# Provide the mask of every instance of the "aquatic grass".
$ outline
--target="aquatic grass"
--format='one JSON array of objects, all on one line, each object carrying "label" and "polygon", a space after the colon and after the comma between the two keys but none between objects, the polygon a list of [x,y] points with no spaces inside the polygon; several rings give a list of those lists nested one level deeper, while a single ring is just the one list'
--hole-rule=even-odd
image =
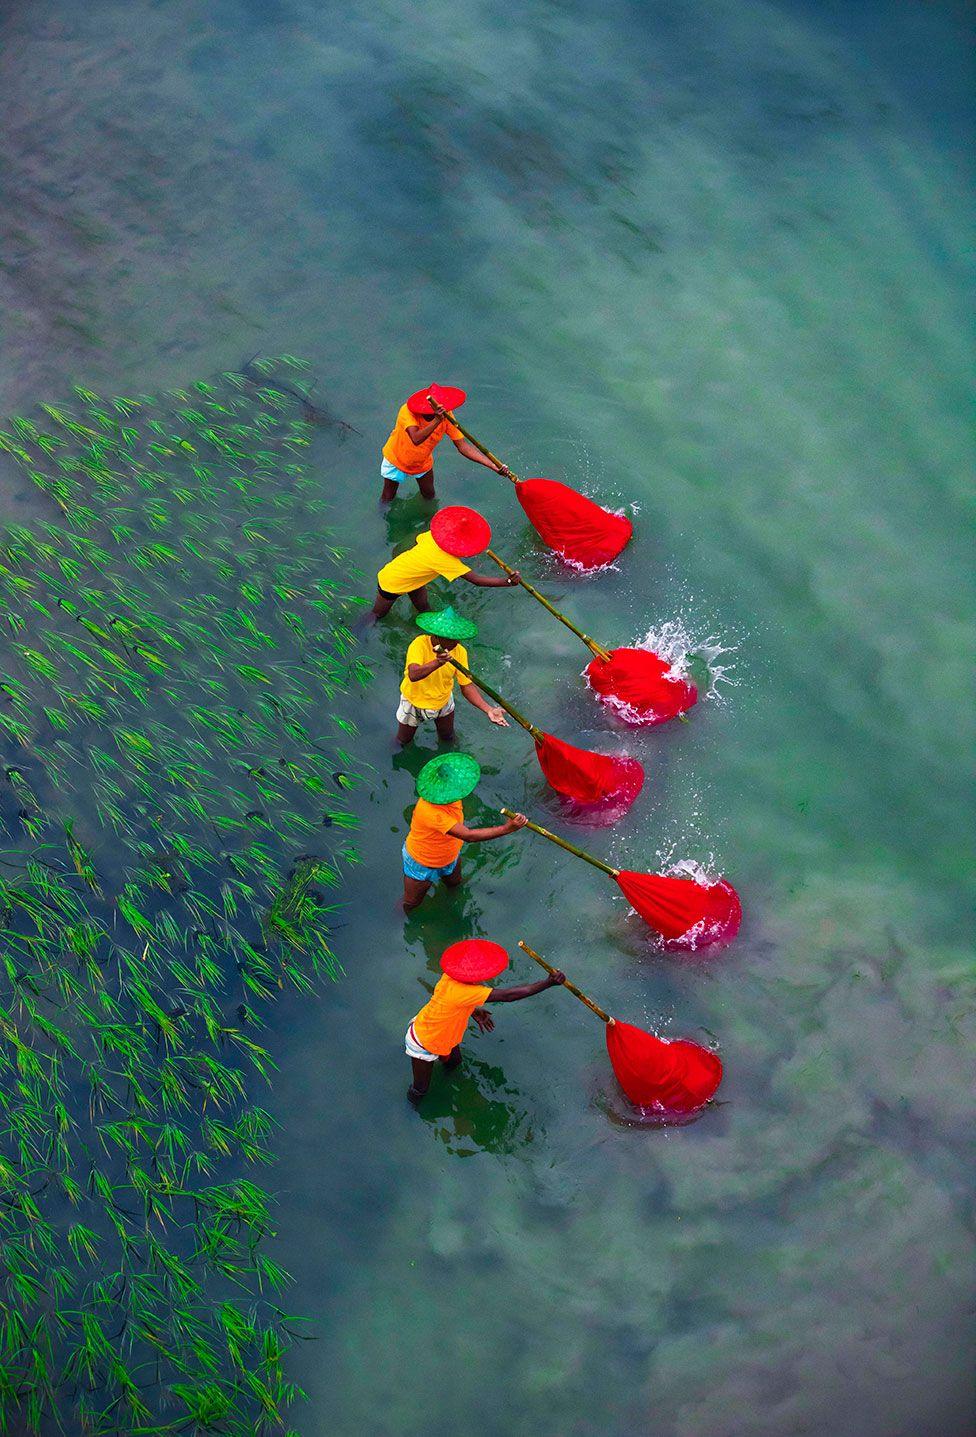
[{"label": "aquatic grass", "polygon": [[275,1063],[258,1035],[262,1008],[286,983],[305,991],[340,967],[329,942],[344,868],[359,860],[354,845],[325,836],[356,821],[335,795],[362,782],[353,756],[327,736],[355,730],[348,713],[322,708],[369,678],[344,621],[358,576],[345,574],[342,550],[327,537],[325,501],[296,458],[309,444],[291,383],[274,384],[275,372],[300,362],[260,360],[261,389],[247,376],[229,374],[168,396],[108,400],[77,387],[82,412],[53,405],[0,431],[0,444],[52,506],[52,519],[0,533],[0,601],[14,638],[0,692],[0,819],[13,838],[0,873],[0,1245],[6,1276],[0,1280],[0,1413],[20,1416],[30,1429],[109,1433],[187,1429],[255,1432],[278,1426],[297,1393],[283,1373],[297,1323],[274,1304],[288,1278],[259,1245],[271,1233],[270,1197],[239,1172],[217,1181],[221,1168],[271,1161],[271,1120],[247,1098],[250,1075],[269,1082]]}]

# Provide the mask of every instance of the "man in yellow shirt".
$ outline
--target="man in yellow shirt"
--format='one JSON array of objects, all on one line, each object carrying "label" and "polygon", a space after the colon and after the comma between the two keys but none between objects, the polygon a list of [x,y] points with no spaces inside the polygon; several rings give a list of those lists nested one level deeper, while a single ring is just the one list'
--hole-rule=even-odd
[{"label": "man in yellow shirt", "polygon": [[388,613],[399,596],[407,593],[416,611],[425,612],[431,608],[426,586],[431,579],[442,577],[451,582],[462,577],[478,587],[509,587],[519,584],[518,572],[497,576],[474,573],[463,560],[485,551],[491,541],[491,527],[481,514],[465,506],[448,506],[437,511],[432,518],[430,530],[419,533],[412,547],[390,560],[377,574],[377,594],[371,614],[374,619],[380,619]]},{"label": "man in yellow shirt", "polygon": [[410,828],[402,849],[404,884],[403,907],[407,913],[418,907],[433,884],[441,880],[450,888],[458,887],[462,881],[460,854],[464,843],[494,840],[524,828],[528,820],[520,813],[502,824],[479,828],[469,827],[464,821],[462,800],[473,792],[480,778],[480,766],[471,755],[449,751],[424,764],[416,780],[418,799],[411,816]]},{"label": "man in yellow shirt", "polygon": [[478,632],[476,624],[448,606],[441,610],[417,614],[416,624],[424,632],[410,643],[407,651],[397,716],[397,739],[401,746],[412,744],[420,723],[433,718],[439,739],[448,740],[454,737],[455,709],[453,692],[455,677],[466,700],[487,715],[493,724],[508,726],[503,709],[487,702],[474,681],[455,668],[450,660],[455,659],[467,669],[468,663],[467,651],[461,640],[475,638]]},{"label": "man in yellow shirt", "polygon": [[452,944],[443,952],[440,962],[444,975],[437,983],[429,1001],[409,1024],[405,1037],[405,1050],[412,1063],[412,1083],[408,1091],[409,1100],[416,1105],[428,1091],[434,1064],[438,1059],[447,1071],[456,1068],[461,1060],[460,1047],[469,1019],[473,1017],[481,1032],[492,1031],[495,1023],[483,1004],[520,1001],[565,982],[565,975],[557,970],[538,982],[503,988],[491,986],[491,981],[508,967],[508,954],[500,945],[483,939],[467,939]]},{"label": "man in yellow shirt", "polygon": [[399,410],[394,427],[383,449],[381,472],[383,483],[381,502],[388,503],[396,497],[401,482],[414,477],[423,498],[434,499],[433,450],[444,436],[450,437],[460,455],[508,476],[508,467],[493,462],[477,450],[451,421],[449,412],[465,403],[466,392],[458,388],[433,384],[412,395]]}]

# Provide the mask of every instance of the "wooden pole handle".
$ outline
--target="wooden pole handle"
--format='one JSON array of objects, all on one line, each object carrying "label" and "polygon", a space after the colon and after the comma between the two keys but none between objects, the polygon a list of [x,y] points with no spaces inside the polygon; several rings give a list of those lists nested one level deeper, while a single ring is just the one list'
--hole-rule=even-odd
[{"label": "wooden pole handle", "polygon": [[[554,606],[535,588],[519,575],[519,584],[555,617],[584,642],[594,655],[606,662],[610,660],[610,653],[580,629]],[[492,549],[488,548],[485,553],[511,577],[517,572],[495,553]]]},{"label": "wooden pole handle", "polygon": [[[461,434],[495,465],[502,466],[503,462],[472,434],[460,424],[452,412],[440,410],[441,415],[457,428]],[[509,470],[508,476],[515,485],[519,482],[519,477]]]},{"label": "wooden pole handle", "polygon": [[[526,826],[539,835],[544,837],[611,876],[615,878],[619,875],[619,871],[591,855],[580,848],[528,819]],[[500,811],[504,816],[511,818],[515,816],[514,812],[503,806]]]},{"label": "wooden pole handle", "polygon": [[[563,986],[606,1023],[613,1024],[613,1018],[590,999],[574,984],[567,979]],[[520,939],[517,944],[521,949],[538,963],[551,975],[556,971],[552,966],[522,940]]]},{"label": "wooden pole handle", "polygon": [[468,668],[447,653],[447,660],[453,667],[473,681],[501,707],[539,743],[544,737],[544,733],[528,720],[505,699]]}]

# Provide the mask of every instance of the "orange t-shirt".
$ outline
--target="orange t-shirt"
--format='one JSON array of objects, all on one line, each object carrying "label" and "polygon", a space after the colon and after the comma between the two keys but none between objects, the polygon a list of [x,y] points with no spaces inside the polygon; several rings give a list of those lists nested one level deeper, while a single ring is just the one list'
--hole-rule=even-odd
[{"label": "orange t-shirt", "polygon": [[486,1002],[492,992],[492,987],[480,984],[463,983],[444,974],[438,981],[428,1002],[414,1018],[412,1026],[417,1041],[429,1052],[446,1057],[462,1040],[472,1011]]},{"label": "orange t-shirt", "polygon": [[398,412],[395,425],[383,449],[383,456],[393,465],[404,472],[412,475],[426,473],[432,466],[432,454],[435,447],[445,435],[456,441],[463,438],[459,429],[448,421],[443,420],[421,444],[415,444],[406,431],[408,427],[424,425],[425,421],[411,412],[405,403]]},{"label": "orange t-shirt", "polygon": [[422,799],[418,799],[412,815],[410,828],[405,843],[408,853],[417,863],[427,867],[438,868],[451,864],[459,856],[464,840],[449,835],[448,830],[463,820],[463,808],[461,799],[441,806]]}]

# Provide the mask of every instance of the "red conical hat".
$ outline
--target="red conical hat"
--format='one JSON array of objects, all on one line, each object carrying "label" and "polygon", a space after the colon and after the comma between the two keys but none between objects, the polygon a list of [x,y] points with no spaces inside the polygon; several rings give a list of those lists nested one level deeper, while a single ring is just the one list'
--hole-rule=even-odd
[{"label": "red conical hat", "polygon": [[496,977],[508,966],[509,958],[505,949],[498,944],[485,939],[469,939],[456,942],[445,949],[441,957],[440,966],[447,975],[460,982],[475,983],[486,982]]},{"label": "red conical hat", "polygon": [[466,391],[457,387],[432,384],[410,396],[406,403],[411,413],[418,415],[434,412],[429,402],[431,398],[442,408],[450,411],[462,405],[466,399]]},{"label": "red conical hat", "polygon": [[483,552],[491,542],[492,532],[487,520],[476,511],[465,506],[448,506],[437,511],[431,520],[430,531],[435,543],[443,550],[454,557],[467,558]]}]

